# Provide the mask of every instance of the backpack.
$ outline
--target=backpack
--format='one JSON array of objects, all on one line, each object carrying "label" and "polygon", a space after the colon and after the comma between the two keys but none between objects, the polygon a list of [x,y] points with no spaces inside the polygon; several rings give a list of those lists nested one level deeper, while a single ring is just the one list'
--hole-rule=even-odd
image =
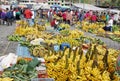
[{"label": "backpack", "polygon": [[10,19],[13,18],[13,13],[14,12],[10,11],[8,13],[7,11],[6,17]]}]

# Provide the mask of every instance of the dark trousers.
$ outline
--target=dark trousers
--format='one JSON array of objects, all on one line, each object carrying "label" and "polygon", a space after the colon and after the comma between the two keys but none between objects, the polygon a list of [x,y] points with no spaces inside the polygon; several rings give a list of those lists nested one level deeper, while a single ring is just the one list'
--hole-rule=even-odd
[{"label": "dark trousers", "polygon": [[12,20],[13,22],[12,17],[11,19],[7,19],[7,23],[8,27],[10,25],[12,25]]},{"label": "dark trousers", "polygon": [[54,25],[54,29],[57,29],[58,28],[57,25]]},{"label": "dark trousers", "polygon": [[69,19],[68,21],[67,19],[67,24],[71,25],[69,24],[71,24]]},{"label": "dark trousers", "polygon": [[0,26],[2,24],[2,20],[0,18]]},{"label": "dark trousers", "polygon": [[110,27],[105,26],[103,29],[106,31],[111,31],[112,33],[112,26],[108,26]]}]

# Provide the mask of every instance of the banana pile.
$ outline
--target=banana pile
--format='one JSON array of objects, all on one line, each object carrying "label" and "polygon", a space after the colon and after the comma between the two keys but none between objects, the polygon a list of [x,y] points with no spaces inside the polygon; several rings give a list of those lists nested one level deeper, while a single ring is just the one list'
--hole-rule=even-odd
[{"label": "banana pile", "polygon": [[71,48],[65,48],[64,51],[59,51],[58,53],[50,51],[47,56],[46,54],[44,57],[46,61],[47,71],[50,78],[54,78],[55,80],[56,81],[112,81],[119,81],[120,79],[117,75],[113,74],[115,73],[115,69],[114,64],[116,63],[116,59],[119,53],[118,51],[111,49],[103,48],[103,46],[101,45],[91,44],[86,54],[83,51],[81,46],[76,47],[76,49],[74,50]]},{"label": "banana pile", "polygon": [[42,46],[37,46],[35,47],[31,47],[29,50],[33,56],[38,57],[42,57],[46,54],[48,54],[48,50],[46,49]]},{"label": "banana pile", "polygon": [[60,28],[65,29],[69,29],[70,27],[70,25],[68,24],[61,23],[59,26]]},{"label": "banana pile", "polygon": [[70,32],[70,33],[69,37],[74,39],[75,38],[81,38],[79,37],[84,35],[84,33],[76,29],[71,31]]},{"label": "banana pile", "polygon": [[100,33],[104,34],[105,32],[103,28],[105,25],[106,24],[100,23],[91,23],[84,21],[81,23],[82,29],[83,31],[84,29],[84,31],[93,33],[98,34],[102,34]]},{"label": "banana pile", "polygon": [[29,26],[27,22],[20,20],[22,21],[19,21],[15,22],[19,25],[16,27],[15,34],[21,35],[22,36],[30,34],[38,33],[38,32],[46,30],[46,26],[37,24],[37,21],[35,21],[35,24],[31,27]]},{"label": "banana pile", "polygon": [[5,78],[0,78],[0,81],[12,81],[14,80],[8,77]]}]

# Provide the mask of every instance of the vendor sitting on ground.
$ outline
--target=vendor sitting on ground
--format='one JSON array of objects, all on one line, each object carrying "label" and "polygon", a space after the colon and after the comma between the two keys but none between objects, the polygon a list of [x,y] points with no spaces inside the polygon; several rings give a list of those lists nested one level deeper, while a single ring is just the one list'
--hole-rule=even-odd
[{"label": "vendor sitting on ground", "polygon": [[58,28],[58,23],[59,23],[55,17],[51,22],[51,27],[54,27],[54,30]]},{"label": "vendor sitting on ground", "polygon": [[112,32],[113,20],[111,17],[107,23],[106,23],[104,28],[102,28],[106,31],[111,31]]}]

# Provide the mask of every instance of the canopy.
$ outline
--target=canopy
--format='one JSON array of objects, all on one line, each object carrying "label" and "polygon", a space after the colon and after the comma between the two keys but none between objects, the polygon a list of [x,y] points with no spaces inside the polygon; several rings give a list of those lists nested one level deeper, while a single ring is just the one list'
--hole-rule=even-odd
[{"label": "canopy", "polygon": [[48,4],[38,3],[40,4],[33,5],[33,9],[36,10],[41,9],[39,8],[44,9],[50,9],[50,6]]},{"label": "canopy", "polygon": [[52,8],[56,8],[54,7],[61,8],[61,6],[57,4],[55,4],[50,7]]},{"label": "canopy", "polygon": [[18,7],[23,8],[28,7],[25,5],[18,5]]},{"label": "canopy", "polygon": [[86,10],[90,10],[97,11],[95,10],[99,11],[103,11],[107,9],[97,7],[93,5],[88,4],[78,3],[79,4],[74,4],[75,6]]},{"label": "canopy", "polygon": [[61,8],[71,8],[68,6],[61,6]]},{"label": "canopy", "polygon": [[112,9],[108,10],[111,12],[113,12],[119,14],[120,12],[120,10]]},{"label": "canopy", "polygon": [[40,7],[43,9],[50,9],[50,5],[46,4],[44,4]]}]

